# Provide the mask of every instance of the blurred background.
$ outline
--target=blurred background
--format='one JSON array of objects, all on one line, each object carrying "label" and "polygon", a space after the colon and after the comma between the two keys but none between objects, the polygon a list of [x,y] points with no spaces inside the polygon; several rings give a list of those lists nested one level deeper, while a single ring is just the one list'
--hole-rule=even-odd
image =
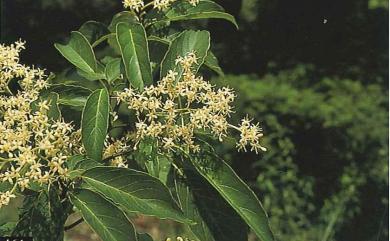
[{"label": "blurred background", "polygon": [[[238,97],[236,112],[232,118],[237,121],[247,113],[261,123],[265,133],[264,144],[269,150],[259,155],[236,153],[233,143],[218,147],[222,156],[228,160],[239,174],[258,194],[269,214],[272,227],[279,241],[388,241],[388,132],[388,42],[388,0],[218,0],[228,12],[236,16],[240,26],[239,30],[221,21],[187,22],[188,27],[195,26],[211,30],[214,51],[227,75],[223,78],[209,75],[212,82],[236,88]],[[54,42],[64,42],[71,31],[76,30],[86,21],[95,20],[108,23],[114,14],[122,10],[121,0],[1,0],[1,12],[2,42],[9,43],[21,38],[27,41],[28,49],[23,56],[24,62],[41,66],[53,72],[59,71],[69,66],[53,47]],[[159,239],[181,232],[181,227],[169,222],[159,222],[153,219],[139,218],[136,223],[141,229],[149,232]],[[97,240],[85,224],[67,234],[67,241]]]}]

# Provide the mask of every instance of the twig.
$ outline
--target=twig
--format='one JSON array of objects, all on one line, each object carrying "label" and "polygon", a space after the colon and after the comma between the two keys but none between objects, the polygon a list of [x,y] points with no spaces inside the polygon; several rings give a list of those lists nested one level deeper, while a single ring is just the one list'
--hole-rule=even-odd
[{"label": "twig", "polygon": [[79,219],[73,223],[69,225],[64,227],[64,230],[67,231],[73,228],[84,221],[84,220],[85,219],[81,218]]}]

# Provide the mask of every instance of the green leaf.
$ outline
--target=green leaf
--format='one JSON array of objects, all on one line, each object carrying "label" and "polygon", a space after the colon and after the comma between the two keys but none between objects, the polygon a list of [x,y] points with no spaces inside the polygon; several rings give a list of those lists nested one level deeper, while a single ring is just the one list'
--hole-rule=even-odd
[{"label": "green leaf", "polygon": [[97,68],[95,72],[86,72],[79,69],[77,70],[78,74],[88,80],[92,81],[105,79],[106,76],[105,75],[104,70],[105,72],[105,68],[102,64],[98,63],[97,66]]},{"label": "green leaf", "polygon": [[209,50],[210,46],[210,35],[208,31],[194,31],[190,30],[182,32],[177,38],[175,38],[172,42],[162,62],[161,67],[161,71],[160,76],[162,77],[166,76],[169,70],[173,70],[179,73],[177,79],[180,79],[183,73],[182,68],[174,63],[178,56],[185,56],[189,53],[193,51],[195,52],[198,59],[197,64],[193,68],[196,73],[202,64],[203,64]]},{"label": "green leaf", "polygon": [[67,84],[55,84],[50,86],[49,90],[52,92],[57,92],[55,93],[59,94],[59,98],[57,101],[58,104],[72,106],[81,108],[85,106],[88,96],[92,93],[89,89],[79,86]]},{"label": "green leaf", "polygon": [[81,70],[86,72],[90,72],[94,73],[97,69],[97,62],[92,48],[86,37],[80,32],[75,31],[71,33],[71,37],[69,42],[67,45],[55,44],[55,46],[60,53],[71,63]]},{"label": "green leaf", "polygon": [[84,108],[82,116],[81,130],[82,134],[82,141],[88,157],[89,157],[96,161],[101,161],[104,143],[108,129],[109,117],[109,95],[106,89],[100,89],[93,92],[89,97]]},{"label": "green leaf", "polygon": [[218,75],[223,76],[224,76],[224,73],[222,69],[219,65],[219,62],[215,55],[214,56],[213,52],[209,51],[206,57],[204,64],[206,66],[218,74]]},{"label": "green leaf", "polygon": [[122,62],[120,58],[116,58],[112,60],[106,65],[105,72],[106,79],[110,82],[110,83],[115,80],[119,78],[121,74],[121,70]]},{"label": "green leaf", "polygon": [[158,75],[160,69],[160,65],[165,55],[168,50],[170,43],[170,42],[161,38],[153,36],[150,36],[148,39],[149,48],[150,52],[150,59],[152,64],[153,76]]},{"label": "green leaf", "polygon": [[89,21],[85,23],[80,27],[79,32],[83,34],[89,42],[91,44],[95,43],[98,40],[102,37],[110,33],[107,27],[102,23],[94,21]]},{"label": "green leaf", "polygon": [[81,176],[82,173],[86,170],[102,165],[102,163],[97,162],[85,156],[81,155],[76,155],[69,157],[66,163],[69,170],[69,175],[71,179]]},{"label": "green leaf", "polygon": [[131,213],[140,214],[148,216],[155,216],[164,219],[170,219],[185,223],[191,222],[184,215],[173,199],[167,187],[158,179],[142,172],[126,168],[104,167],[98,167],[86,171],[82,177],[84,187],[95,190],[119,205],[121,205],[126,212]]},{"label": "green leaf", "polygon": [[146,233],[141,233],[143,234],[138,234],[138,240],[141,241],[153,241],[152,237],[148,234]]},{"label": "green leaf", "polygon": [[192,159],[192,162],[197,170],[220,194],[236,211],[253,230],[262,241],[273,241],[274,239],[268,221],[268,217],[259,200],[252,190],[237,176],[231,167],[222,160],[209,159],[207,156],[201,159]]},{"label": "green leaf", "polygon": [[51,186],[49,191],[43,191],[25,196],[18,223],[13,231],[12,236],[33,237],[35,241],[63,241],[64,235],[63,228],[66,220],[71,210],[71,204],[67,201],[61,203],[61,198],[58,194],[60,191]]},{"label": "green leaf", "polygon": [[132,86],[140,90],[143,90],[144,85],[149,85],[153,83],[152,72],[150,64],[149,51],[145,30],[140,23],[119,23],[116,30],[117,36],[117,41],[120,48],[121,53],[123,61],[125,68],[126,75]]},{"label": "green leaf", "polygon": [[84,219],[99,236],[104,241],[138,241],[134,227],[123,212],[116,206],[98,194],[86,189],[80,189],[70,195],[71,201],[81,212]]},{"label": "green leaf", "polygon": [[194,225],[189,225],[188,227],[197,238],[201,241],[205,240],[210,241],[248,241],[248,229],[246,224],[236,212],[232,208],[207,181],[203,177],[199,175],[195,169],[187,165],[182,171],[184,171],[184,175],[180,175],[176,172],[171,172],[169,178],[168,184],[173,190],[185,215],[197,223]]},{"label": "green leaf", "polygon": [[165,12],[164,16],[159,19],[155,20],[157,14],[152,13],[149,17],[152,25],[172,21],[170,22],[177,21],[185,20],[204,19],[223,19],[228,21],[235,25],[236,28],[238,28],[238,24],[233,16],[225,12],[224,8],[212,1],[204,0],[199,2],[196,6],[191,5],[188,1],[180,1],[176,3]]}]

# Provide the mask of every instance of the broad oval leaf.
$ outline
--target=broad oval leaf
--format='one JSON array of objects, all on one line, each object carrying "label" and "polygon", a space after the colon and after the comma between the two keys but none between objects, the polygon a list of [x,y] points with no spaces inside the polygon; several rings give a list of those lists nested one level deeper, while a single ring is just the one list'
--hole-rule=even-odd
[{"label": "broad oval leaf", "polygon": [[191,222],[185,217],[180,209],[175,202],[167,187],[158,179],[142,172],[126,168],[104,167],[96,167],[85,172],[82,176],[84,187],[95,190],[119,205],[121,205],[126,212],[145,215],[148,216],[155,216],[164,219],[170,219],[185,223]]},{"label": "broad oval leaf", "polygon": [[85,189],[80,189],[70,195],[71,202],[80,210],[84,219],[99,236],[104,241],[138,241],[134,227],[122,211],[112,203],[93,191]]},{"label": "broad oval leaf", "polygon": [[138,89],[143,90],[144,85],[149,85],[153,83],[152,72],[150,62],[149,51],[146,34],[144,27],[139,23],[119,23],[116,28],[117,40],[121,52],[122,58],[125,68],[126,75],[130,83],[133,87]]},{"label": "broad oval leaf", "polygon": [[152,25],[172,21],[170,22],[177,21],[185,20],[202,19],[223,19],[228,21],[235,25],[236,28],[238,28],[238,24],[233,16],[225,12],[224,8],[212,1],[202,0],[195,6],[191,5],[188,1],[180,1],[176,3],[171,7],[165,13],[162,17],[156,17],[156,15],[152,13],[149,17]]},{"label": "broad oval leaf", "polygon": [[109,95],[106,89],[100,89],[95,91],[89,96],[85,106],[83,110],[82,117],[81,127],[82,137],[82,142],[86,151],[88,157],[96,161],[100,161],[102,157],[103,148],[108,128],[109,118]]},{"label": "broad oval leaf", "polygon": [[173,70],[179,73],[177,79],[180,79],[183,73],[182,68],[176,64],[176,60],[178,56],[184,56],[193,51],[196,53],[197,58],[197,64],[193,68],[196,73],[204,62],[210,47],[210,35],[208,31],[195,31],[191,30],[183,32],[171,42],[169,49],[164,57],[161,66],[161,77],[166,76],[169,70]]},{"label": "broad oval leaf", "polygon": [[56,43],[55,46],[60,53],[71,63],[78,68],[85,72],[94,73],[97,69],[97,63],[95,55],[91,46],[86,37],[81,33],[76,31],[72,31],[69,43],[66,45]]},{"label": "broad oval leaf", "polygon": [[268,217],[259,200],[252,190],[241,180],[229,165],[222,160],[207,160],[206,158],[201,160],[196,159],[192,159],[193,164],[197,170],[220,194],[236,211],[253,230],[262,241],[273,241],[274,238],[268,222]]}]

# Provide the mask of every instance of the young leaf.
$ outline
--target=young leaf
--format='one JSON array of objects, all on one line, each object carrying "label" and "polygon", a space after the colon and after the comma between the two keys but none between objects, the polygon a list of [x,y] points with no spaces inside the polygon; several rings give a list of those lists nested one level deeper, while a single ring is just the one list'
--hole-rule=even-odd
[{"label": "young leaf", "polygon": [[108,128],[109,116],[109,95],[106,89],[100,89],[93,92],[89,97],[84,108],[82,115],[81,131],[82,133],[82,141],[88,157],[96,161],[100,161],[102,157],[102,153],[105,140]]},{"label": "young leaf", "polygon": [[180,21],[182,20],[205,19],[223,19],[228,21],[235,25],[238,29],[238,24],[233,16],[225,12],[224,8],[212,1],[204,0],[199,2],[196,6],[191,5],[188,1],[180,1],[175,4],[170,8],[161,19],[154,20],[156,16],[153,13],[148,16],[151,20],[151,24],[158,24],[166,22]]},{"label": "young leaf", "polygon": [[80,189],[70,195],[71,201],[81,212],[84,219],[99,236],[104,241],[138,241],[134,227],[123,212],[117,207],[109,201],[104,198],[100,195],[92,191],[85,189]]},{"label": "young leaf", "polygon": [[268,217],[260,202],[254,193],[235,173],[231,167],[222,160],[209,160],[207,158],[200,160],[196,159],[192,159],[193,164],[197,170],[220,194],[236,211],[253,230],[262,241],[273,241],[274,239],[268,221]]},{"label": "young leaf", "polygon": [[162,62],[161,67],[161,77],[166,76],[169,70],[173,70],[179,73],[177,79],[181,78],[183,71],[180,66],[176,65],[175,61],[178,56],[184,56],[193,51],[194,51],[197,57],[197,63],[193,69],[196,73],[202,64],[203,64],[209,50],[210,46],[210,35],[208,31],[194,31],[190,30],[183,32],[177,37],[173,40]]},{"label": "young leaf", "polygon": [[119,23],[116,30],[117,38],[118,45],[119,45],[123,61],[125,68],[126,75],[129,81],[133,87],[138,89],[143,90],[144,85],[149,85],[153,83],[151,66],[150,63],[149,52],[145,29],[143,27],[140,23]]},{"label": "young leaf", "polygon": [[82,176],[84,186],[100,193],[107,198],[120,205],[121,205],[126,212],[151,216],[155,216],[164,219],[170,219],[185,223],[191,222],[184,215],[173,199],[168,189],[160,180],[145,173],[130,169],[110,167],[96,167],[85,172]]},{"label": "young leaf", "polygon": [[94,73],[97,69],[97,62],[92,48],[86,37],[80,32],[75,31],[71,33],[71,37],[69,42],[67,45],[63,45],[56,43],[55,46],[60,53],[71,63],[83,71],[88,72]]}]

